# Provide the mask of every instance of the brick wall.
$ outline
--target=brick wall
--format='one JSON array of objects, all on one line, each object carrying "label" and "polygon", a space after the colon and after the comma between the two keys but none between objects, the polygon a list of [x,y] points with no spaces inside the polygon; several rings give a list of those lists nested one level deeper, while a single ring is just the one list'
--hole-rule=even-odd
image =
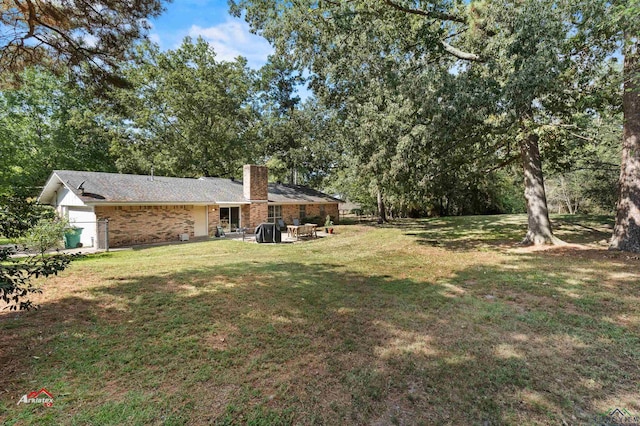
[{"label": "brick wall", "polygon": [[268,215],[268,204],[265,202],[261,203],[253,203],[249,205],[249,219],[247,227],[254,228],[261,223],[267,221]]},{"label": "brick wall", "polygon": [[[178,206],[95,206],[96,220],[109,220],[109,246],[114,247],[166,241],[177,241],[179,234],[186,233],[194,238],[194,207],[187,205]],[[268,213],[268,203],[253,203],[241,206],[241,224],[252,231],[259,224],[267,221]],[[324,204],[324,216],[321,215],[321,205],[306,205],[306,217],[322,216],[323,221],[327,214],[331,215],[334,222],[338,221],[338,208],[337,204]],[[208,206],[208,225],[209,235],[214,235],[219,222],[219,206]],[[283,218],[287,224],[293,224],[293,218],[299,218],[299,205],[282,205]]]},{"label": "brick wall", "polygon": [[109,220],[109,247],[116,247],[137,244],[167,241],[177,241],[180,233],[186,233],[194,237],[194,206],[180,205],[178,206],[95,206],[96,220]]},{"label": "brick wall", "polygon": [[244,165],[243,170],[243,194],[245,199],[250,200],[268,200],[268,171],[266,166],[250,165]]},{"label": "brick wall", "polygon": [[321,217],[323,224],[328,214],[336,224],[339,218],[338,208],[338,204],[336,203],[334,204],[318,204],[308,205],[306,208],[306,217],[314,217],[312,216]]},{"label": "brick wall", "polygon": [[255,226],[251,226],[250,213],[250,205],[242,205],[240,209],[241,219],[241,226],[247,228],[252,228]]},{"label": "brick wall", "polygon": [[338,203],[334,203],[336,204],[329,204],[325,205],[325,216],[324,216],[326,219],[326,215],[330,215],[334,223],[337,224],[339,221],[339,216]]},{"label": "brick wall", "polygon": [[293,220],[294,218],[299,219],[299,205],[294,205],[284,204],[286,205],[282,205],[282,213],[283,219],[286,224],[293,224]]},{"label": "brick wall", "polygon": [[[318,217],[322,218],[322,224],[326,218],[326,215],[330,215],[335,224],[337,222],[339,217],[338,212],[338,203],[333,204],[309,204],[305,205],[305,211],[306,217]],[[282,204],[282,216],[286,224],[293,224],[293,218],[300,219],[300,205],[298,204]],[[301,223],[303,223],[305,219],[301,219]]]}]

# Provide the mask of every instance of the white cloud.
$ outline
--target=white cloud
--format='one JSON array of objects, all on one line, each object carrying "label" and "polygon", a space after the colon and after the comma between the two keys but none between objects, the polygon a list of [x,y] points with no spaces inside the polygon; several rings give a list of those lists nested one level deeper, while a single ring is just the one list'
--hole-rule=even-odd
[{"label": "white cloud", "polygon": [[161,39],[159,34],[157,33],[153,33],[149,34],[149,40],[159,45],[161,44]]},{"label": "white cloud", "polygon": [[229,19],[225,22],[209,27],[204,28],[193,24],[189,30],[188,35],[194,38],[200,36],[208,42],[213,48],[217,55],[217,59],[230,61],[239,56],[247,58],[249,67],[258,68],[265,64],[268,55],[273,53],[273,49],[267,41],[263,38],[254,34],[250,33],[248,24],[242,21]]}]

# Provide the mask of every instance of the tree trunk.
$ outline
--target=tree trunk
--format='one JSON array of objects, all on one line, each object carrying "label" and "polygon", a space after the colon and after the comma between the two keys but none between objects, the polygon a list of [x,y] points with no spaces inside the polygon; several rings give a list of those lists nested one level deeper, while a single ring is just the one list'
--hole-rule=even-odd
[{"label": "tree trunk", "polygon": [[524,172],[525,196],[527,206],[528,222],[528,230],[524,240],[520,244],[527,245],[559,244],[563,242],[553,235],[549,218],[543,178],[542,165],[538,143],[538,136],[531,132],[527,137],[523,139],[520,145]]},{"label": "tree trunk", "polygon": [[385,204],[384,203],[381,191],[379,190],[378,189],[377,196],[378,211],[379,217],[379,223],[382,223],[387,221]]},{"label": "tree trunk", "polygon": [[623,74],[624,78],[623,109],[623,140],[620,178],[619,183],[620,190],[618,199],[616,220],[610,249],[636,252],[640,252],[640,71],[639,67],[640,45],[640,38],[627,33],[625,37]]}]

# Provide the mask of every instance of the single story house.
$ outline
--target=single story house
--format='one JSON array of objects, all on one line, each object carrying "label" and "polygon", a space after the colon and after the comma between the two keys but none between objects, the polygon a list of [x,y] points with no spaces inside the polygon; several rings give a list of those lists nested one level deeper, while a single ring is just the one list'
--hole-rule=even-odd
[{"label": "single story house", "polygon": [[303,186],[268,183],[268,169],[264,166],[244,165],[242,182],[231,179],[205,177],[198,179],[62,170],[54,171],[46,183],[38,199],[39,203],[53,205],[60,215],[82,230],[81,239],[82,246],[103,245],[106,238],[110,247],[156,242],[178,240],[181,236],[202,237],[214,235],[219,225],[229,232],[243,227],[251,231],[261,222],[275,222],[280,218],[290,225],[295,218],[303,222],[306,218],[331,216],[333,221],[337,221],[339,216],[338,207],[340,200],[318,191]]}]

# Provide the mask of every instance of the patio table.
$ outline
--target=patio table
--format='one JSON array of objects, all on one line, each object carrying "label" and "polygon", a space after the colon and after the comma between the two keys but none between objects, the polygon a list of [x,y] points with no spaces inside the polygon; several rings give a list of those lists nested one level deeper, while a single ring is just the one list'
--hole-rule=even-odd
[{"label": "patio table", "polygon": [[301,235],[305,235],[312,236],[317,238],[317,224],[306,224],[304,225],[287,225],[287,232],[289,237],[295,237],[297,241]]}]

